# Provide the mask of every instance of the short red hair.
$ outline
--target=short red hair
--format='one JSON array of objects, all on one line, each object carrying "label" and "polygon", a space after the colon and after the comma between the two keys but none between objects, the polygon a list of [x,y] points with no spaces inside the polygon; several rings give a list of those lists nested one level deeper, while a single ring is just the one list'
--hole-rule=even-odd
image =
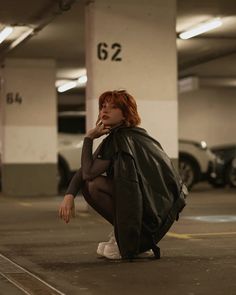
[{"label": "short red hair", "polygon": [[111,102],[122,111],[123,115],[125,118],[125,125],[127,126],[134,127],[140,124],[141,120],[137,110],[137,105],[135,99],[125,90],[115,90],[113,91],[107,91],[101,94],[99,98],[99,112],[102,108],[102,106],[104,102]]}]

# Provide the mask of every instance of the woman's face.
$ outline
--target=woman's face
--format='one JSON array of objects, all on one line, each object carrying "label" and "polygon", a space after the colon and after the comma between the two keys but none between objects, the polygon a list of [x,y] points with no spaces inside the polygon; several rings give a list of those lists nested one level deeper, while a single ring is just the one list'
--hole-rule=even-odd
[{"label": "woman's face", "polygon": [[101,110],[100,111],[100,119],[101,119],[103,124],[106,126],[114,127],[114,126],[118,125],[125,119],[121,110],[111,101],[105,101],[102,106]]}]

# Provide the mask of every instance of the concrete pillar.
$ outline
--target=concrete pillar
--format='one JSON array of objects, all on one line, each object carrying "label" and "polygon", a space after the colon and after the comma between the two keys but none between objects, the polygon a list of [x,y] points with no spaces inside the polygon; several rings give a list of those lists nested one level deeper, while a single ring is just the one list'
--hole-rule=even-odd
[{"label": "concrete pillar", "polygon": [[86,11],[86,64],[88,77],[86,101],[88,118],[87,128],[93,127],[97,118],[98,105],[97,100],[98,96],[106,90],[125,89],[135,97],[142,120],[141,127],[145,128],[149,133],[160,142],[170,157],[174,160],[178,158],[177,80],[176,35],[175,25],[176,21],[176,5],[175,0],[139,0],[135,1],[99,0],[87,2]]},{"label": "concrete pillar", "polygon": [[56,179],[57,169],[57,134],[55,76],[55,62],[51,60],[13,59],[8,59],[2,64],[1,79],[1,110],[2,132],[1,140],[2,144],[2,189],[5,194],[19,196],[49,195],[57,193],[57,183]]}]

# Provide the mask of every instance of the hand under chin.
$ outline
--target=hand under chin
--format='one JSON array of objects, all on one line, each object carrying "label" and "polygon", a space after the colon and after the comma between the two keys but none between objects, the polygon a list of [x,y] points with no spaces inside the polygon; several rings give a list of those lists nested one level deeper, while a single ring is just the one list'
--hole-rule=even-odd
[{"label": "hand under chin", "polygon": [[112,128],[112,126],[108,124],[104,124],[104,127],[107,128]]}]

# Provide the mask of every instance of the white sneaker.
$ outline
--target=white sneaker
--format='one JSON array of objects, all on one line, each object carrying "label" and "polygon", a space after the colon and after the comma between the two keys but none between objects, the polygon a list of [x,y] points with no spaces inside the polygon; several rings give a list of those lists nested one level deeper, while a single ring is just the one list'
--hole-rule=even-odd
[{"label": "white sneaker", "polygon": [[[106,243],[105,248],[104,246],[103,256],[109,259],[113,259],[115,260],[120,259],[122,258],[117,244],[116,242],[114,243]],[[147,258],[154,257],[154,254],[152,250],[149,250],[138,254],[134,259],[137,258]]]},{"label": "white sneaker", "polygon": [[116,240],[114,236],[111,236],[111,237],[108,242],[100,242],[98,245],[97,250],[97,254],[100,256],[104,256],[104,250],[106,245],[111,244],[115,244],[116,242]]},{"label": "white sneaker", "polygon": [[138,258],[145,258],[154,257],[154,254],[152,250],[149,250],[138,254],[137,257]]},{"label": "white sneaker", "polygon": [[109,243],[106,245],[105,246],[103,254],[104,256],[105,257],[109,259],[121,259],[121,257],[117,243]]}]

